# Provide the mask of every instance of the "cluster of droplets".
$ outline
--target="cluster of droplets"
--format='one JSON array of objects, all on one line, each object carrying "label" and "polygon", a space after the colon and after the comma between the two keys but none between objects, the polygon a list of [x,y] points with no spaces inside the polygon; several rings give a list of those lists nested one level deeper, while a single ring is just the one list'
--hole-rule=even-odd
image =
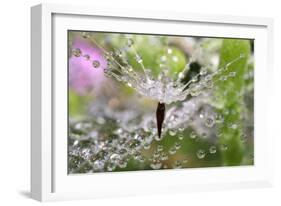
[{"label": "cluster of droplets", "polygon": [[93,68],[99,68],[101,65],[100,61],[95,59],[91,59],[91,56],[88,54],[83,54],[83,53],[80,48],[74,48],[72,51],[72,55],[75,57],[85,57],[83,58],[87,61],[91,61]]},{"label": "cluster of droplets", "polygon": [[[163,134],[160,139],[157,134],[156,124],[154,116],[141,116],[138,120],[133,123],[129,120],[122,119],[125,115],[121,113],[117,116],[113,116],[114,111],[104,111],[105,115],[94,113],[95,118],[83,121],[70,121],[69,149],[69,173],[101,172],[108,171],[119,171],[126,170],[127,166],[132,161],[138,162],[136,169],[141,169],[146,168],[155,169],[176,168],[189,167],[190,159],[195,158],[200,161],[209,156],[217,155],[217,151],[226,152],[230,146],[224,143],[220,144],[216,142],[222,135],[221,131],[218,129],[220,124],[227,124],[230,129],[238,130],[239,124],[225,122],[222,115],[213,111],[208,107],[204,109],[208,112],[203,112],[204,102],[202,97],[196,97],[186,102],[179,107],[173,106],[167,112],[167,116],[163,130]],[[208,142],[209,147],[199,148],[193,155],[183,156],[180,155],[183,150],[182,146],[187,142]],[[161,141],[168,137],[174,140],[170,146],[163,145]],[[241,143],[246,143],[247,137],[244,133],[241,137]],[[133,114],[132,119],[137,118]]]},{"label": "cluster of droplets", "polygon": [[[89,39],[95,43],[97,47],[99,47],[107,61],[107,67],[103,69],[105,76],[116,79],[118,81],[123,83],[129,87],[133,88],[135,91],[142,95],[166,104],[179,101],[184,101],[189,95],[193,97],[198,96],[207,89],[211,89],[217,81],[225,81],[236,76],[236,71],[230,71],[226,72],[232,64],[244,58],[244,54],[242,54],[222,67],[211,73],[208,72],[210,66],[203,67],[198,74],[194,75],[187,83],[183,81],[185,74],[190,70],[190,66],[197,60],[198,53],[194,52],[189,61],[182,70],[182,71],[178,73],[176,80],[168,75],[170,69],[168,65],[168,56],[172,57],[172,61],[177,62],[178,56],[170,56],[174,53],[172,48],[166,47],[165,55],[161,57],[159,66],[161,70],[160,74],[155,78],[152,74],[151,69],[145,67],[145,63],[140,55],[135,48],[133,38],[127,38],[127,43],[124,47],[111,51],[107,51],[96,42],[94,38],[92,38],[90,33],[84,32],[83,31],[82,36]],[[128,57],[128,52],[132,52],[134,56],[134,60],[138,63],[142,71],[140,73],[135,71],[135,70],[129,62]],[[90,60],[90,56],[87,54],[83,54],[79,48],[74,48],[73,55],[77,57],[84,56],[86,60]],[[92,60],[92,64],[94,68],[98,68],[101,64],[96,60]]]}]

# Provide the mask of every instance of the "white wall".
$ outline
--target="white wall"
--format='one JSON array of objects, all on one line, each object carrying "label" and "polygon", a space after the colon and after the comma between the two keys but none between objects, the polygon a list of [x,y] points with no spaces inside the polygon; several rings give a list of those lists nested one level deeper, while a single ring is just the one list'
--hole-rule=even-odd
[{"label": "white wall", "polygon": [[[30,111],[29,105],[30,94],[29,90],[30,84],[30,45],[29,33],[30,27],[30,6],[40,3],[40,1],[32,0],[27,1],[19,0],[7,0],[1,2],[1,7],[0,58],[0,138],[0,199],[1,205],[36,205],[38,203],[28,198],[29,184],[29,173],[30,163],[29,159],[30,139],[30,119],[29,115]],[[275,170],[276,180],[276,184],[275,188],[269,189],[257,189],[233,191],[220,191],[173,195],[119,198],[115,199],[104,199],[79,202],[60,202],[55,204],[66,205],[75,205],[80,204],[93,205],[173,205],[182,203],[185,205],[242,205],[253,204],[270,205],[281,205],[281,186],[280,181],[281,167],[280,140],[281,136],[278,127],[280,123],[281,114],[278,105],[281,105],[280,97],[275,102],[276,117],[272,119],[272,129],[276,131],[275,150],[275,159],[276,165]],[[260,16],[273,17],[275,21],[275,49],[275,71],[280,68],[281,26],[281,18],[280,7],[277,0],[262,0],[258,1],[236,0],[231,1],[221,0],[208,0],[204,1],[200,0],[171,0],[167,1],[161,0],[157,1],[147,0],[81,0],[77,1],[73,0],[53,0],[48,2],[80,4],[96,6],[100,5],[107,6],[117,9],[119,7],[136,8],[142,10],[154,10],[217,14],[224,14],[250,16]],[[280,70],[275,72],[275,82],[276,92],[280,93]]]}]

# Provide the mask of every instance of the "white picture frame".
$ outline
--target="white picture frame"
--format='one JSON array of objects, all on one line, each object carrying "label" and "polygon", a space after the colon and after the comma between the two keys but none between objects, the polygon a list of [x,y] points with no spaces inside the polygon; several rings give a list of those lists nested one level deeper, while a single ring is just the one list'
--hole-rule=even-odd
[{"label": "white picture frame", "polygon": [[[182,13],[162,13],[158,12],[118,10],[107,8],[93,8],[89,7],[49,4],[43,4],[32,7],[31,12],[31,40],[32,58],[31,79],[32,83],[31,88],[32,97],[31,104],[32,113],[31,118],[32,125],[31,134],[31,198],[41,201],[80,199],[126,195],[199,191],[207,191],[215,189],[227,189],[255,187],[267,187],[273,185],[273,144],[273,135],[270,129],[268,118],[273,115],[269,109],[272,103],[270,93],[272,87],[273,67],[272,53],[273,49],[273,20],[267,18],[209,15]],[[65,104],[66,96],[66,70],[55,70],[58,66],[66,69],[66,33],[67,29],[113,31],[119,32],[130,31],[145,33],[185,34],[201,36],[234,37],[247,37],[256,38],[255,58],[255,166],[203,168],[189,169],[129,172],[115,173],[103,173],[88,175],[67,175],[66,147],[65,143],[67,139],[65,131],[67,127],[67,113]],[[165,30],[165,25],[174,30]],[[157,31],[153,25],[158,24]],[[55,138],[62,135],[66,138]],[[269,98],[262,98],[265,94]]]}]

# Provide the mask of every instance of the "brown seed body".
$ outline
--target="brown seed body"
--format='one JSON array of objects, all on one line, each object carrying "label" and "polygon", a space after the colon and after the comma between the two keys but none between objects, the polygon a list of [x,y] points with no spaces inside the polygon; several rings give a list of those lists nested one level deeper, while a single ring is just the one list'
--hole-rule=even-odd
[{"label": "brown seed body", "polygon": [[157,126],[158,130],[158,134],[159,138],[161,138],[162,126],[164,121],[165,115],[165,105],[166,104],[162,103],[159,102],[157,107],[156,114]]}]

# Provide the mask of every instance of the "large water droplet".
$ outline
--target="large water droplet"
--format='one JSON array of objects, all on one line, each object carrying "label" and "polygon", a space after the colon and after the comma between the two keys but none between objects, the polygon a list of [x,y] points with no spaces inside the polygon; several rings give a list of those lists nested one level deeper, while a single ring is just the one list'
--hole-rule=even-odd
[{"label": "large water droplet", "polygon": [[174,166],[173,164],[173,168],[178,169],[182,168],[182,162],[178,160],[176,160]]},{"label": "large water droplet", "polygon": [[160,136],[160,137],[157,135],[155,135],[154,138],[156,141],[161,141],[163,139],[163,135]]},{"label": "large water droplet", "polygon": [[90,33],[88,32],[82,32],[82,37],[85,38],[90,38]]},{"label": "large water droplet", "polygon": [[175,145],[175,149],[177,150],[181,148],[181,143],[180,142],[176,142]]},{"label": "large water droplet", "polygon": [[214,126],[215,122],[213,118],[211,117],[207,117],[207,119],[205,121],[205,126],[210,128]]},{"label": "large water droplet", "polygon": [[198,158],[199,159],[203,159],[205,156],[206,155],[205,150],[201,149],[199,149],[196,154]]},{"label": "large water droplet", "polygon": [[178,137],[179,140],[183,140],[184,139],[184,135],[183,134],[179,134]]},{"label": "large water droplet", "polygon": [[212,145],[214,146],[210,146],[209,150],[210,154],[215,154],[217,150],[216,147],[217,146]]},{"label": "large water droplet", "polygon": [[116,169],[116,164],[112,163],[113,162],[108,162],[107,167],[107,171],[112,171]]},{"label": "large water droplet", "polygon": [[171,136],[175,136],[177,132],[175,129],[171,129],[170,128],[169,133]]},{"label": "large water droplet", "polygon": [[78,48],[72,50],[72,55],[74,55],[76,57],[80,57],[82,55],[82,51]]},{"label": "large water droplet", "polygon": [[172,155],[176,153],[177,149],[173,146],[172,146],[169,151],[170,154]]},{"label": "large water droplet", "polygon": [[127,41],[127,46],[130,47],[134,44],[134,42],[132,38],[129,38]]},{"label": "large water droplet", "polygon": [[93,67],[95,68],[99,68],[100,66],[100,62],[98,60],[94,60],[92,63]]},{"label": "large water droplet", "polygon": [[164,148],[163,145],[158,145],[157,147],[157,151],[160,151],[158,152],[163,151]]},{"label": "large water droplet", "polygon": [[193,139],[195,139],[197,136],[195,132],[191,132],[190,134],[190,138]]},{"label": "large water droplet", "polygon": [[155,170],[160,169],[162,165],[162,163],[160,162],[152,162],[150,165],[151,168]]}]

